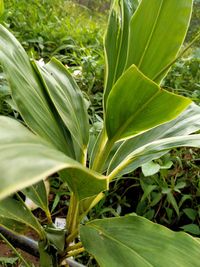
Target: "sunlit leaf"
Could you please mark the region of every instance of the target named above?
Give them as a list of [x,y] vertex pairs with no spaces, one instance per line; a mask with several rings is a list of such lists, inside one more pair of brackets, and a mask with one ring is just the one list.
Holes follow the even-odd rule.
[[131,153],[111,172],[110,176],[114,178],[114,174],[121,175],[124,173],[124,170],[130,172],[130,169],[133,170],[145,163],[157,158],[158,158],[171,149],[177,147],[200,147],[200,134],[196,134],[194,135],[182,136],[167,138],[152,142],[139,148],[135,150]]
[[165,69],[175,58],[182,44],[186,34],[190,19],[192,8],[192,0],[150,0],[142,0],[131,21],[130,28],[129,51],[128,55],[127,68],[133,64],[134,64],[148,77],[157,82],[161,81],[169,68]]
[[107,189],[107,178],[88,169],[76,161],[68,157],[64,154],[56,149],[50,144],[33,134],[21,124],[13,119],[2,116],[0,118],[0,162],[1,160],[0,169],[1,176],[0,179],[0,198],[3,198],[16,191],[20,190],[40,181],[48,176],[61,170],[65,170],[66,175],[63,179],[80,200],[88,197],[96,195]]
[[37,70],[44,82],[44,85],[51,99],[54,104],[56,109],[63,121],[65,125],[79,146],[83,153],[87,146],[89,135],[89,130],[88,117],[87,112],[82,94],[78,86],[70,74],[64,66],[56,59],[52,59],[50,62],[42,67],[37,63]]
[[[156,84],[143,75],[137,68],[137,67],[133,65],[123,74],[114,86],[108,97],[106,117],[106,130],[109,139],[116,141],[128,138],[141,133],[166,122],[171,120],[177,116],[191,103],[190,99],[170,93],[162,89]],[[169,109],[169,103],[173,108]]]
[[[154,141],[175,136],[188,135],[199,130],[200,128],[200,107],[193,103],[182,113],[175,119],[169,122],[159,126],[153,129],[133,138],[126,141],[122,144],[111,161],[108,172],[110,172],[115,168],[132,152],[138,148],[143,146]],[[127,173],[142,165],[145,162],[137,160],[139,161],[128,164],[122,171],[121,174]],[[156,154],[148,155],[145,161],[146,162],[150,161],[159,157],[166,153],[166,151],[162,152],[157,151]]]
[[63,130],[61,123],[59,123],[59,118],[55,111],[51,109],[43,87],[30,63],[29,59],[25,51],[12,34],[1,25],[0,28],[0,61],[12,91],[12,96],[24,120],[33,131],[42,137],[54,144],[54,146],[68,155],[73,157],[73,148],[69,134],[66,139],[66,134]]
[[106,105],[107,98],[111,89],[113,85],[123,72],[126,64],[128,50],[129,28],[130,20],[138,5],[138,0],[127,1],[121,0],[113,0],[113,4],[109,18],[105,40],[106,69],[105,89],[104,94],[104,105]]

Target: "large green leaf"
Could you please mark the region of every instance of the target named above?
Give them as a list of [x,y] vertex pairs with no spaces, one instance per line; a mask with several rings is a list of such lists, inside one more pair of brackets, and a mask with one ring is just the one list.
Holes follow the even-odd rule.
[[31,129],[36,133],[52,143],[58,148],[68,155],[73,157],[73,148],[70,142],[70,137],[67,138],[63,130],[59,124],[59,117],[57,116],[55,110],[53,113],[50,107],[45,94],[44,89],[30,63],[28,56],[20,44],[11,33],[0,24],[0,61],[11,88],[13,98],[24,120]]
[[174,232],[160,225],[151,222],[144,218],[134,215],[118,218],[113,218],[93,221],[81,227],[81,240],[85,249],[95,257],[101,267],[119,267],[123,266],[130,267],[180,267],[199,267],[199,263],[200,243],[195,239],[187,234],[179,232],[179,233]]
[[[184,135],[188,135],[197,131],[200,130],[200,107],[192,103],[188,108],[175,119],[169,122],[159,126],[133,138],[123,142],[120,147],[115,154],[111,161],[108,170],[108,174],[114,169],[130,154],[135,150],[154,141],[166,138]],[[139,165],[134,162],[123,169],[122,173],[124,174],[134,170]],[[148,157],[153,157],[149,159],[158,158],[167,152],[156,152],[156,154],[148,155]]]
[[88,117],[87,112],[82,94],[78,86],[70,74],[64,66],[56,59],[52,59],[50,62],[42,67],[37,63],[37,68],[38,72],[43,80],[47,91],[65,125],[82,150],[82,154],[86,150],[89,136],[89,128]]
[[110,174],[110,178],[114,178],[116,174],[121,175],[125,173],[123,172],[129,172],[134,170],[138,167],[154,159],[156,159],[162,156],[167,151],[173,148],[180,147],[200,147],[200,134],[196,134],[194,135],[182,136],[167,138],[152,142],[139,148],[135,150],[126,157]]
[[128,55],[127,68],[133,64],[137,65],[140,70],[147,76],[159,83],[165,75],[168,68],[166,68],[175,58],[182,44],[186,34],[191,14],[193,0],[150,0],[142,0],[131,21],[130,28],[129,51]]
[[130,20],[132,16],[138,5],[138,0],[131,0],[133,1],[125,0],[113,0],[113,4],[109,18],[105,39],[104,46],[105,44],[106,66],[106,73],[104,97],[104,103],[106,106],[106,101],[110,91],[113,85],[123,72],[124,70],[127,58],[128,43],[129,33],[129,26]]
[[4,12],[4,1],[2,0],[0,0],[0,15],[1,17]]
[[[168,92],[159,88],[159,86],[150,80],[141,73],[136,66],[133,65],[121,76],[114,86],[108,97],[106,117],[106,127],[108,138],[115,141],[125,139],[141,133],[166,122],[171,120],[180,114],[192,101],[188,99]],[[169,103],[173,108],[169,109]]]
[[56,149],[50,144],[33,134],[21,124],[13,119],[7,118],[9,117],[0,116],[0,173],[1,173],[0,180],[0,198],[5,197],[14,192],[34,184],[52,174],[64,169],[67,175],[63,179],[67,182],[69,187],[76,195],[79,200],[95,195],[107,189],[107,178],[91,171],[76,161],[75,161]]
[[[23,224],[30,227],[36,231],[41,237],[45,236],[44,232],[40,224],[36,218],[26,206],[20,201],[11,198],[7,198],[5,199],[0,201],[0,224],[4,225],[7,228],[9,228],[10,224],[8,224],[12,221],[19,222],[19,224]],[[8,220],[8,223],[5,221]]]

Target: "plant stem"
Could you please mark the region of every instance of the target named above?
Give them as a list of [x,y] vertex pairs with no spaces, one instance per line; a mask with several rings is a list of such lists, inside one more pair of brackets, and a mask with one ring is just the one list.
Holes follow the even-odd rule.
[[76,244],[68,247],[66,251],[68,252],[78,249],[82,247],[82,242],[80,242]]
[[68,235],[70,235],[77,230],[79,221],[79,202],[76,197],[74,193],[73,192],[71,196],[69,210],[67,216],[67,221]]
[[71,243],[74,239],[76,236],[77,238],[78,233],[78,229],[76,230],[72,233],[69,235],[68,235],[66,240],[67,244]]
[[85,251],[86,250],[82,247],[83,248],[80,248],[68,253],[67,256],[68,257],[72,257],[77,255]]
[[48,224],[51,224],[49,225],[53,224],[52,217],[51,219],[51,214],[49,210],[46,210],[45,212],[47,219]]
[[114,144],[114,141],[108,139],[106,135],[103,136],[102,141],[98,150],[98,153],[95,158],[93,163],[92,168],[93,170],[101,173],[103,170],[104,165],[109,155]]

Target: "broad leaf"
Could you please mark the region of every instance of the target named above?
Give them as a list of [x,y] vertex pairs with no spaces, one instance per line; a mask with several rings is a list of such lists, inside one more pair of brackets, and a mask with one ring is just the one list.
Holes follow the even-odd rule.
[[182,44],[186,34],[190,19],[192,7],[192,0],[150,0],[142,0],[131,21],[130,28],[129,51],[128,55],[127,68],[133,64],[134,64],[147,76],[159,83],[163,78],[168,70],[167,66],[174,60]]
[[[124,73],[116,83],[109,95],[107,103],[106,122],[106,127],[108,138],[111,140],[117,141],[128,138],[141,133],[166,122],[171,120],[180,114],[191,102],[189,99],[173,94],[161,89],[158,85],[153,82],[146,77],[133,65]],[[169,110],[169,103],[173,108]]]
[[138,0],[126,1],[128,0],[113,0],[113,4],[109,18],[105,40],[106,69],[105,89],[104,94],[104,104],[106,107],[106,101],[110,91],[113,85],[123,72],[125,67],[127,56],[128,46],[129,32],[129,28],[130,20],[138,5]]
[[[184,135],[188,135],[199,130],[200,128],[200,107],[192,103],[184,112],[175,119],[169,122],[159,126],[151,130],[124,142],[123,143],[115,154],[110,163],[108,174],[115,168],[130,154],[135,150],[145,145],[154,141],[166,138]],[[123,169],[123,174],[127,173],[134,170],[136,166],[138,167],[144,163],[141,161],[140,165],[133,163],[133,165],[129,164],[126,168]],[[148,155],[149,161],[155,158],[158,158],[167,152],[156,152],[156,154]]]
[[110,174],[110,178],[114,178],[116,174],[117,175],[121,175],[125,173],[125,172],[129,172],[134,170],[143,164],[160,157],[168,151],[173,148],[180,147],[200,147],[200,133],[195,135],[181,136],[162,139],[157,141],[152,142],[139,148],[135,150],[126,157]]
[[61,170],[65,170],[66,176],[62,179],[68,183],[69,188],[74,192],[79,200],[96,195],[107,189],[107,181],[106,177],[100,175],[88,169],[76,161],[75,161],[56,149],[50,144],[33,134],[26,128],[16,121],[7,117],[0,116],[0,163],[1,161],[0,170],[1,175],[0,180],[0,198],[5,197],[12,193],[36,183],[52,174]]
[[164,267],[168,266],[179,267],[198,267],[199,263],[200,243],[187,234],[181,232],[177,233],[170,230],[163,226],[153,223],[142,217],[134,215],[118,218],[113,218],[93,221],[81,227],[81,240],[85,249],[95,257],[101,267],[119,267],[123,266],[130,267]]
[[44,82],[44,85],[50,97],[54,104],[56,109],[63,121],[65,125],[70,132],[73,137],[76,141],[82,151],[83,154],[85,149],[86,151],[89,135],[89,130],[88,117],[87,112],[82,94],[78,86],[70,74],[64,66],[56,59],[52,59],[48,64],[41,67],[37,63],[37,70]]
[[[27,207],[19,201],[11,198],[7,198],[5,199],[0,201],[0,224],[4,225],[9,228],[9,220],[18,222],[25,225],[30,227],[36,231],[39,235],[40,237],[44,237],[44,232],[41,226],[38,221]],[[6,218],[8,221],[8,226],[5,220]]]
[[6,75],[8,81],[11,88],[13,98],[24,120],[33,131],[39,135],[52,143],[60,150],[73,157],[73,149],[69,135],[66,139],[66,134],[60,126],[59,123],[59,118],[56,112],[52,112],[46,96],[44,90],[43,86],[40,82],[32,66],[26,53],[20,44],[11,33],[0,24],[0,62]]
[[0,0],[0,15],[1,17],[4,12],[4,1],[2,0]]

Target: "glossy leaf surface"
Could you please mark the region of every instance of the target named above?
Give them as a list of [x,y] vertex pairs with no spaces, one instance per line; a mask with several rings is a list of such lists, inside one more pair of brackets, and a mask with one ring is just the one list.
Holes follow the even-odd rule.
[[165,75],[167,69],[163,71],[175,58],[182,44],[186,34],[190,19],[192,7],[192,0],[150,0],[142,0],[131,21],[130,28],[129,51],[128,55],[127,68],[133,64],[134,64],[148,77],[157,82],[161,81]]
[[86,149],[88,141],[89,135],[89,130],[88,117],[87,112],[82,94],[78,86],[70,74],[64,66],[56,59],[52,59],[50,62],[42,67],[38,63],[37,65],[38,71],[44,81],[47,91],[50,97],[53,102],[56,109],[63,121],[65,125],[82,150]]
[[105,39],[104,46],[105,44],[106,67],[106,75],[104,97],[104,104],[106,107],[106,101],[110,91],[113,85],[123,72],[126,64],[128,50],[129,28],[130,20],[138,5],[138,0],[127,1],[121,0],[113,0],[113,4],[109,18]]
[[[169,122],[159,126],[131,139],[124,141],[118,150],[115,154],[110,163],[109,169],[108,171],[109,173],[115,168],[130,154],[135,150],[154,141],[162,139],[167,138],[184,135],[188,135],[199,130],[200,128],[200,107],[192,103],[188,108],[175,119]],[[135,168],[140,166],[138,161],[137,165],[134,161],[133,163],[128,165],[127,167],[123,169],[122,173],[124,174],[134,170]],[[155,158],[158,158],[167,152],[156,152],[156,154],[148,155],[150,161]]]
[[[113,173],[120,174],[124,173],[124,169],[129,172],[135,169],[143,164],[160,157],[168,151],[173,148],[180,147],[200,147],[200,134],[195,135],[182,136],[167,138],[152,142],[137,149],[131,153],[116,167],[117,168],[113,170]],[[113,176],[112,172],[110,175]]]
[[[180,114],[192,101],[188,99],[168,92],[159,88],[160,87],[146,77],[133,65],[123,74],[114,86],[108,97],[106,117],[106,127],[108,138],[112,140],[117,141],[128,138],[141,133],[166,122],[171,120]],[[173,108],[169,110],[169,103]]]
[[126,217],[105,219],[92,221],[84,226],[81,227],[81,240],[86,250],[95,257],[101,267],[119,267],[123,266],[130,267],[166,267],[166,265],[172,267],[199,267],[199,261],[200,243],[196,241],[193,237],[181,232],[177,233],[170,230],[160,225],[153,223],[142,217],[131,215]]
[[107,178],[91,171],[56,149],[50,144],[33,134],[26,128],[16,121],[7,117],[1,116],[0,119],[0,162],[1,160],[0,171],[1,175],[0,180],[0,198],[5,197],[12,193],[36,183],[52,174],[64,169],[67,174],[63,179],[67,182],[70,189],[76,194],[78,199],[83,199],[97,194],[107,189]]
[[1,63],[12,92],[12,96],[24,120],[33,131],[39,135],[52,143],[60,150],[71,156],[73,155],[73,149],[68,138],[66,140],[63,130],[57,122],[60,119],[52,111],[47,100],[43,87],[30,63],[28,56],[20,44],[11,33],[1,25],[0,28],[0,61]]

